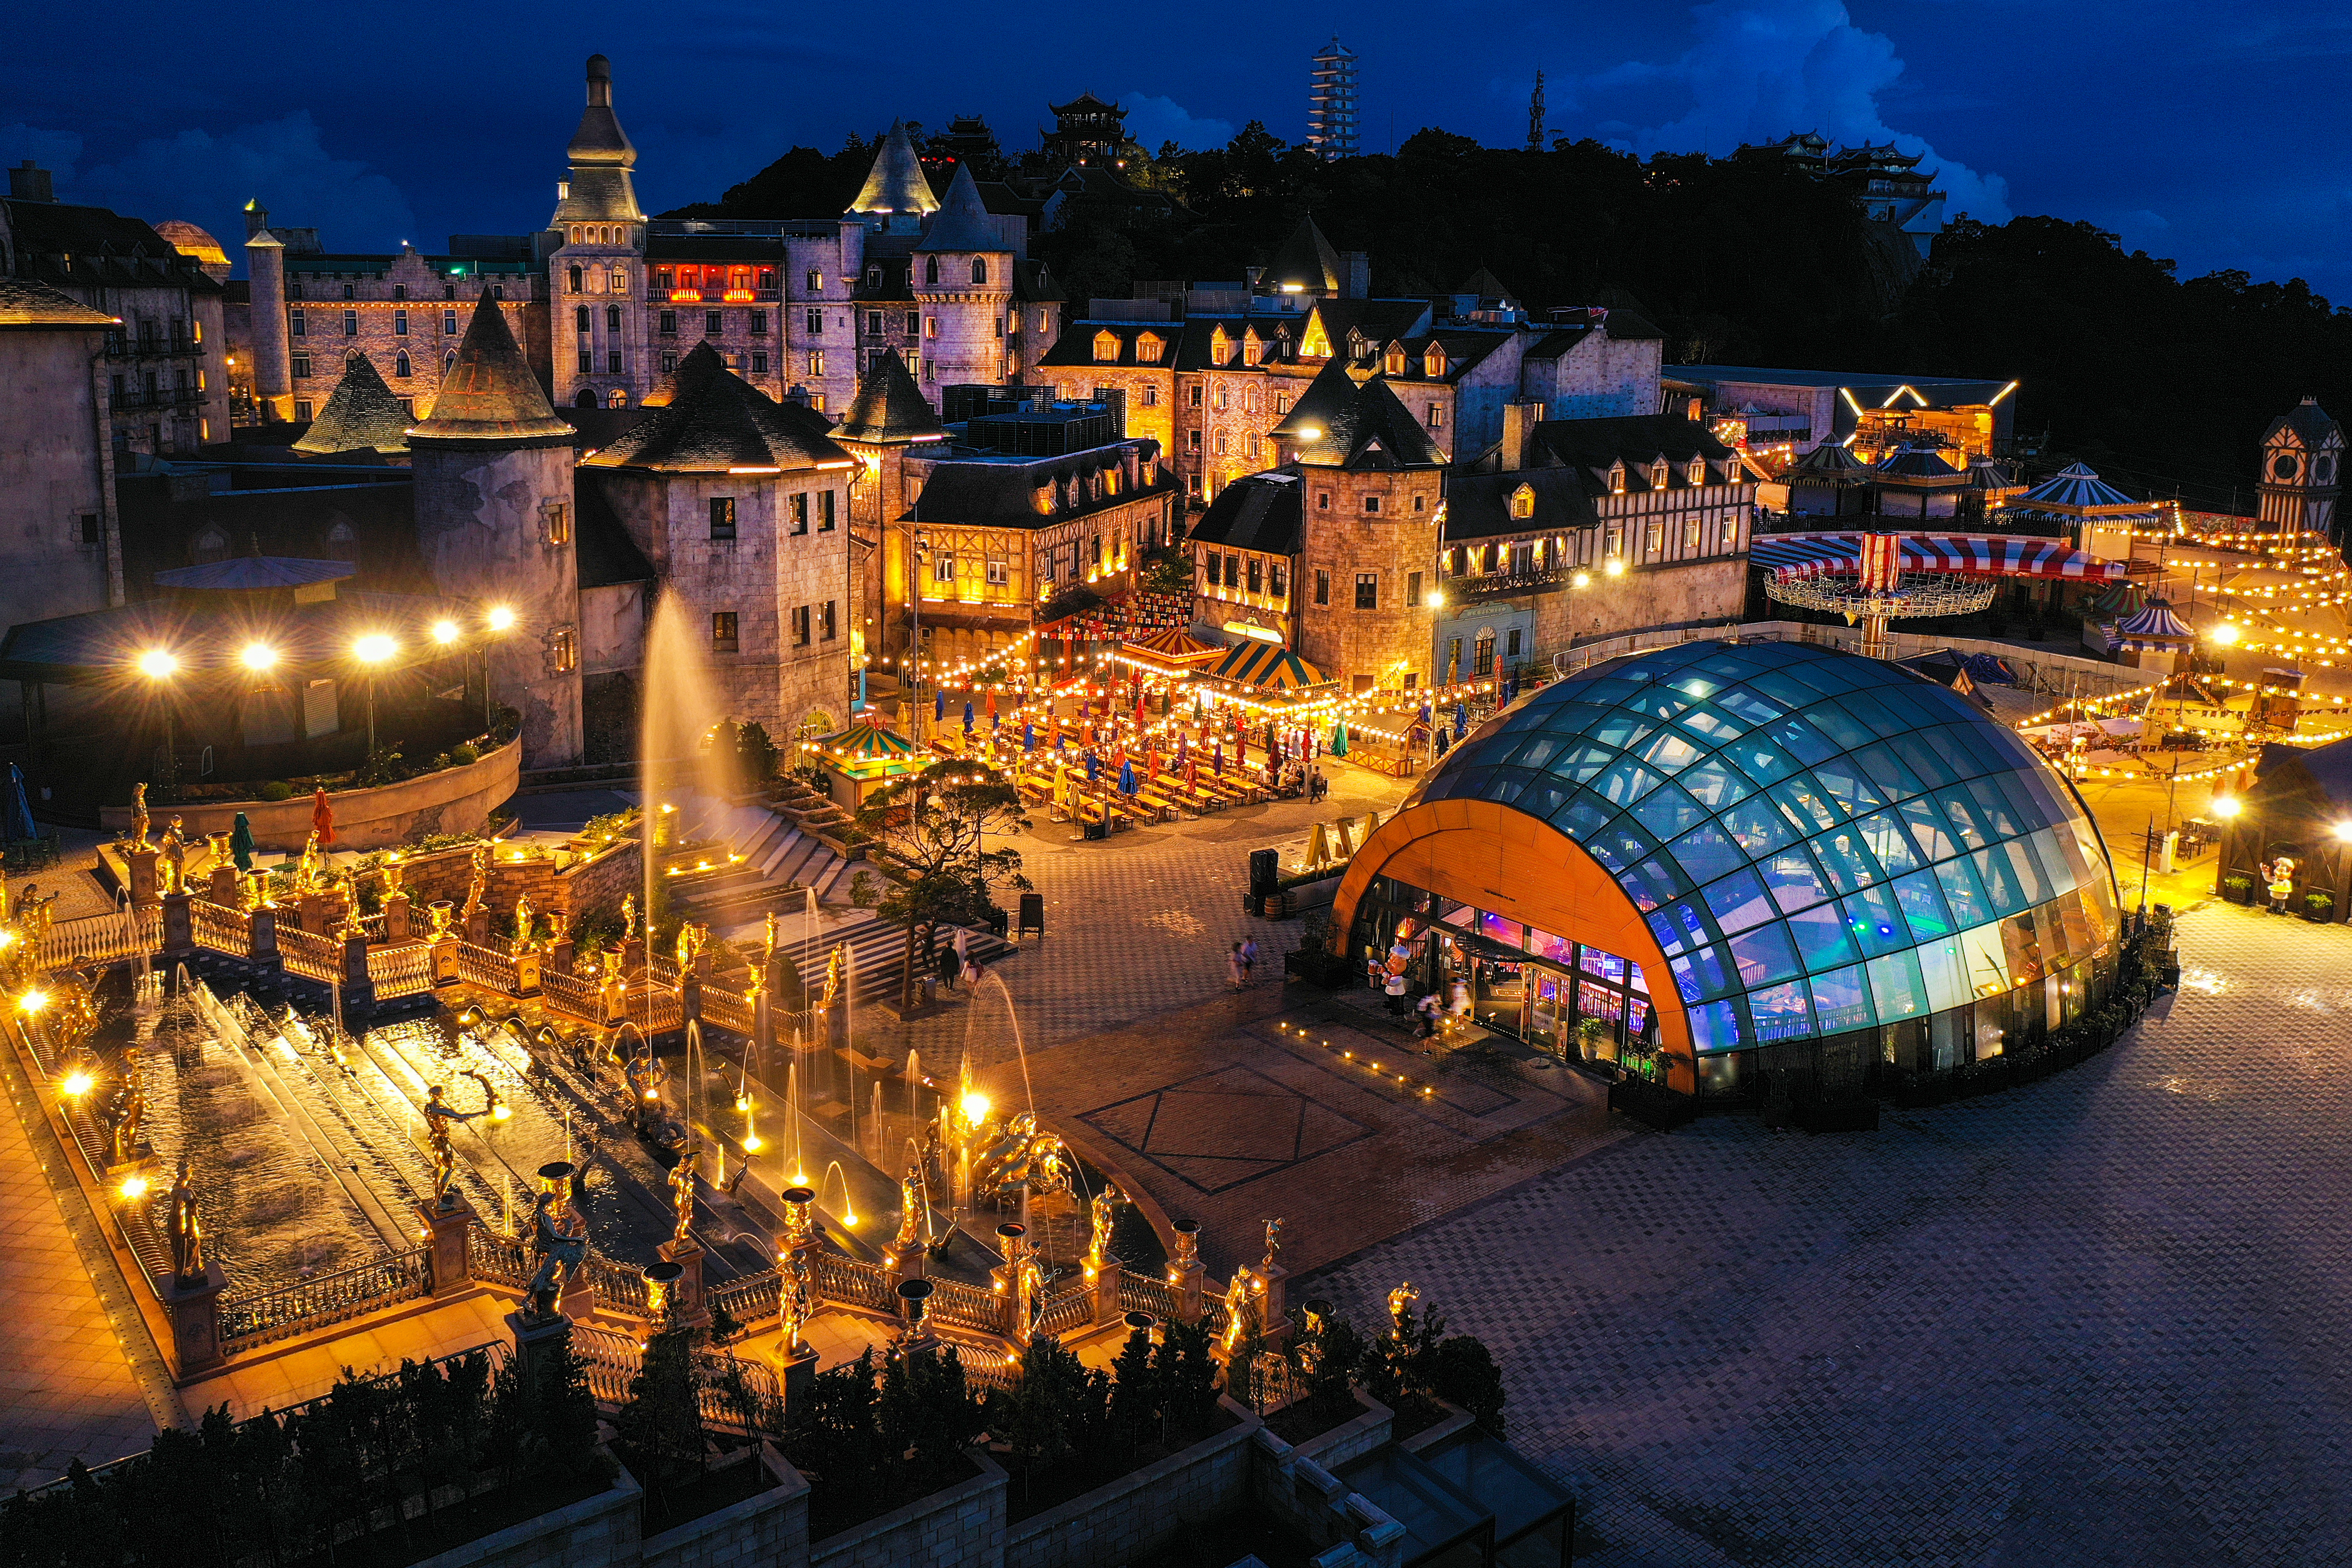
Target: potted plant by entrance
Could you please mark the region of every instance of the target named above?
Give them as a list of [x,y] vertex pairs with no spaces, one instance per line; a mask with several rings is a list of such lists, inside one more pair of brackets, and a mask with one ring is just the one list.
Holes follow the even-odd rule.
[[2242,874],[2231,874],[2222,879],[2223,897],[2229,901],[2242,905],[2249,905],[2253,886],[2252,878]]
[[2305,893],[2304,901],[2306,921],[2315,923],[2330,923],[2333,919],[2333,895],[2327,892],[2315,890]]

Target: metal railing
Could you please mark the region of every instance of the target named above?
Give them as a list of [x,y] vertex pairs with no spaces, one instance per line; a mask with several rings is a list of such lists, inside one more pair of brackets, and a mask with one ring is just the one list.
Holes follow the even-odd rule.
[[647,1283],[642,1273],[592,1253],[587,1261],[584,1273],[593,1288],[600,1309],[648,1321],[653,1317],[647,1297]]
[[1180,1300],[1175,1289],[1155,1277],[1123,1270],[1118,1286],[1118,1302],[1122,1311],[1148,1311],[1163,1320],[1178,1317]]
[[253,1297],[222,1301],[219,1310],[223,1350],[227,1354],[352,1318],[399,1301],[429,1294],[429,1247],[418,1247]]
[[519,1290],[526,1289],[535,1269],[520,1239],[493,1231],[478,1220],[468,1232],[468,1273],[472,1278]]
[[702,1020],[707,1024],[714,1024],[748,1037],[753,1031],[753,1005],[747,996],[706,984],[700,992],[700,1008]]
[[893,1318],[898,1317],[899,1304],[892,1280],[878,1266],[837,1254],[819,1250],[813,1253],[814,1290],[826,1304],[862,1309]]
[[1093,1319],[1095,1290],[1093,1283],[1082,1279],[1047,1299],[1038,1321],[1039,1331],[1058,1335],[1087,1325]]
[[943,1323],[991,1335],[1005,1334],[1010,1306],[1007,1296],[952,1280],[937,1280],[926,1305],[931,1318]]
[[428,993],[433,989],[431,949],[423,943],[371,948],[367,954],[368,974],[378,1001]]
[[573,1016],[593,1021],[601,1021],[597,988],[577,973],[551,966],[542,966],[541,980],[542,991],[552,1005]]
[[458,972],[462,979],[512,995],[518,986],[515,964],[510,955],[461,940],[457,951]]
[[1001,1344],[980,1342],[951,1331],[940,1334],[943,1342],[954,1349],[968,1383],[999,1389],[1011,1388],[1019,1383],[1021,1375],[1019,1364]]
[[103,915],[56,924],[42,937],[37,952],[37,964],[45,970],[92,963],[109,963],[159,950],[162,941],[161,908],[150,906],[142,909]]
[[247,912],[202,899],[191,902],[191,935],[198,945],[239,956],[251,955],[251,919]]
[[295,927],[280,926],[276,936],[284,967],[293,973],[332,985],[343,981],[343,945],[340,940]]
[[680,1028],[683,1023],[682,1002],[676,993],[657,991],[634,993],[627,1000],[625,1017],[650,1035]]

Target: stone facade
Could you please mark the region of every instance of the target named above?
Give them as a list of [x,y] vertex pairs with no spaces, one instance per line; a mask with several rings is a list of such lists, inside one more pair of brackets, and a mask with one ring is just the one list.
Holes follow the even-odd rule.
[[984,1453],[972,1455],[981,1473],[960,1484],[897,1509],[809,1546],[807,1568],[941,1568],[993,1565],[1001,1562],[1005,1537],[1007,1477]]
[[1307,466],[1301,471],[1306,492],[1305,545],[1294,594],[1300,601],[1297,649],[1305,659],[1354,690],[1427,685],[1432,679],[1432,612],[1426,595],[1437,584],[1434,567],[1439,552],[1443,472],[1435,468],[1353,470]]
[[[0,446],[0,618],[9,624],[98,610],[122,598],[121,549],[103,371],[92,359],[111,331],[107,316],[37,286],[0,286],[0,384],[12,389],[9,439]],[[20,699],[13,682],[5,701],[13,710]]]
[[[278,247],[273,251],[282,271],[281,337],[268,352],[287,363],[288,405],[281,416],[303,423],[321,410],[343,373],[347,353],[362,352],[417,420],[428,416],[444,374],[453,362],[474,306],[486,290],[505,316],[510,331],[534,367],[547,363],[548,312],[541,277],[525,263],[423,255],[407,247],[395,256],[331,255]],[[258,297],[263,250],[248,238]]]

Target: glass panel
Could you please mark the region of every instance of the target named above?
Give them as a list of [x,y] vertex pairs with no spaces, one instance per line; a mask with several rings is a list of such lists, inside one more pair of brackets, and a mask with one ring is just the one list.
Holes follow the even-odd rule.
[[[1524,770],[1508,767],[1499,767],[1486,771],[1484,784],[1479,792],[1479,798],[1505,804],[1514,802],[1526,787],[1531,775]],[[1460,771],[1475,773],[1476,763],[1465,763]]]
[[2008,990],[2010,984],[2007,952],[1999,924],[1995,923],[1974,927],[1958,938],[1962,975],[1972,992],[1980,996],[1999,995]]
[[1621,807],[1630,805],[1665,780],[1663,774],[1653,771],[1631,758],[1622,758],[1586,786]]
[[1696,884],[1682,874],[1668,857],[1661,855],[1650,858],[1619,878],[1621,884],[1640,908],[1646,911],[1690,892]]
[[1859,826],[1835,829],[1812,840],[1810,846],[1817,860],[1841,892],[1848,892],[1884,879],[1884,872],[1864,847]]
[[1705,753],[1701,747],[1681,733],[1674,731],[1667,731],[1654,737],[1641,749],[1638,754],[1656,768],[1668,773],[1677,772],[1699,760]]
[[1541,733],[1523,738],[1507,760],[1515,764],[1533,769],[1541,769],[1570,745],[1567,738]]
[[1743,683],[1749,691],[1759,693],[1785,710],[1801,709],[1818,700],[1819,695],[1815,690],[1778,669],[1769,669],[1753,674]]
[[1823,1035],[1867,1026],[1877,1021],[1871,1002],[1869,986],[1864,967],[1860,964],[1811,976],[1809,984],[1812,994],[1815,1031]]
[[1909,945],[1913,938],[1892,888],[1883,885],[1867,889],[1841,901],[1841,908],[1849,931],[1863,954],[1874,955]]
[[1587,946],[1581,951],[1578,966],[1586,973],[1622,984],[1624,980],[1627,967],[1625,960],[1602,950]]
[[1744,930],[1777,917],[1779,910],[1754,873],[1744,869],[1707,887],[1703,895],[1720,929],[1727,932]]
[[1748,724],[1765,724],[1780,717],[1787,711],[1786,705],[1773,701],[1756,689],[1752,679],[1743,686],[1717,693],[1713,700],[1713,704]]
[[1931,863],[1944,860],[1961,853],[1963,846],[1948,825],[1942,813],[1931,798],[1916,798],[1904,803],[1899,809],[1902,820],[1907,826],[1923,858]]
[[1617,761],[1618,753],[1610,748],[1588,742],[1570,747],[1559,754],[1550,765],[1552,774],[1581,784],[1589,781]]
[[1529,926],[1527,932],[1527,951],[1533,955],[1566,965],[1573,962],[1574,942]]
[[1976,777],[1995,766],[1995,760],[1990,752],[1970,743],[1972,738],[1981,731],[1975,726],[1964,728],[1953,726],[1925,731],[1921,737],[1958,779]]
[[1992,842],[1997,836],[1989,830],[1982,819],[1979,809],[1963,787],[1937,792],[1935,796],[1954,833],[1969,848],[1979,849]]
[[2029,907],[2032,901],[2008,857],[1997,849],[1979,851],[1967,858],[1967,863],[1974,868],[1996,912],[2000,915],[2014,914]]
[[1899,876],[1917,868],[1922,862],[1896,817],[1892,812],[1881,812],[1860,819],[1854,826],[1863,842],[1888,876]]
[[1720,823],[1749,858],[1758,858],[1796,843],[1798,837],[1769,798],[1752,798],[1720,813]]
[[1801,972],[1797,955],[1785,929],[1778,924],[1769,924],[1729,939],[1727,946],[1742,984],[1751,988],[1785,979]]
[[[1589,701],[1573,701],[1562,700],[1546,710],[1548,716],[1544,727],[1549,732],[1581,736],[1608,715],[1609,710]],[[1576,687],[1580,695],[1587,694],[1585,688]]]
[[1657,848],[1655,842],[1643,834],[1627,817],[1622,817],[1596,832],[1584,841],[1587,851],[1611,871],[1622,874],[1630,867],[1647,858]]
[[1554,813],[1550,820],[1555,827],[1571,838],[1582,840],[1601,826],[1612,819],[1616,814],[1609,805],[1587,793],[1580,793],[1573,802]]
[[[1819,704],[1807,710],[1797,722],[1807,724],[1821,736],[1825,737],[1829,744],[1822,747],[1820,755],[1807,757],[1807,762],[1819,762],[1831,755],[1869,745],[1878,738],[1876,731],[1858,719],[1846,712],[1844,701]],[[1799,743],[1790,735],[1794,723],[1776,727],[1774,733],[1795,746]]]
[[1848,757],[1818,763],[1813,770],[1814,775],[1849,816],[1865,814],[1887,803],[1887,798],[1867,778],[1856,759]]
[[1842,706],[1844,711],[1868,726],[1881,738],[1906,733],[1916,727],[1917,721],[1908,711],[1894,705],[1895,688],[1882,688],[1868,693],[1858,693],[1845,700]]
[[[1840,754],[1846,748],[1835,740],[1825,738],[1815,721],[1819,709],[1780,720],[1763,731],[1806,764],[1819,763]],[[1859,731],[1859,739],[1865,742],[1873,738],[1867,731]]]
[[1738,651],[1727,648],[1712,653],[1691,667],[1695,671],[1711,676],[1725,681],[1747,681],[1756,674],[1760,667],[1756,660]]
[[1845,918],[1837,904],[1824,903],[1789,915],[1787,927],[1806,970],[1815,972],[1854,962],[1861,956],[1845,925]]
[[1669,846],[1668,851],[1695,882],[1706,882],[1745,867],[1749,861],[1746,851],[1719,827],[1710,825],[1690,833]]
[[1767,793],[1801,837],[1842,824],[1847,816],[1833,804],[1830,795],[1813,783],[1810,775],[1801,774],[1774,786]]
[[1633,814],[1635,819],[1660,839],[1674,839],[1703,823],[1711,822],[1713,815],[1680,789],[1669,784],[1650,792]]
[[1802,847],[1792,847],[1759,862],[1758,868],[1769,890],[1784,911],[1790,911],[1826,900],[1832,893]]
[[1866,969],[1877,1018],[1886,1022],[1931,1011],[1928,994],[1917,955],[1910,950],[1885,954],[1870,961]]
[[1975,781],[1965,786],[1979,807],[1989,834],[1996,839],[2018,837],[2045,825],[2041,813],[2033,809],[2026,791],[2011,792],[2003,787],[2013,775],[2003,774]]
[[1539,819],[1549,820],[1563,806],[1572,800],[1578,793],[1573,785],[1546,775],[1536,778],[1514,803],[1517,810]]
[[1748,726],[1738,722],[1709,705],[1696,708],[1682,716],[1679,726],[1697,737],[1701,744],[1709,747],[1742,734]]
[[1958,929],[1938,888],[1938,872],[1926,871],[1901,878],[1892,885],[1906,921],[1916,938],[1925,940],[1932,936],[1948,934]]
[[1741,988],[1738,977],[1728,970],[1723,948],[1708,946],[1669,959],[1669,967],[1680,997],[1686,1004],[1724,996]]
[[1695,701],[1702,701],[1713,696],[1724,681],[1709,678],[1703,674],[1694,673],[1679,677],[1666,683],[1672,689]]
[[1801,1037],[1812,1032],[1809,1000],[1801,982],[1791,983],[1748,994],[1748,1002],[1759,1044]]
[[1992,900],[1987,897],[1969,858],[1961,858],[1941,863],[1928,874],[1935,878],[1950,910],[1955,928],[1963,931],[1996,919],[2000,911]]
[[1658,728],[1655,722],[1617,710],[1592,725],[1588,731],[1591,738],[1604,744],[1628,750],[1645,739]]
[[1886,743],[1904,762],[1925,787],[1937,787],[1957,782],[1962,775],[1954,770],[1922,734],[1905,734],[1894,738]]
[[1475,929],[1477,933],[1506,947],[1518,949],[1523,945],[1526,928],[1520,923],[1488,911],[1479,911]]
[[2016,875],[2027,907],[2033,907],[2053,899],[2060,889],[2044,872],[2035,854],[2032,838],[2019,838],[1999,847],[1999,853],[2005,855]]
[[1889,743],[1883,742],[1856,752],[1853,758],[1885,798],[1893,800],[1920,794],[1927,787],[1912,770],[1906,765]]
[[1738,1005],[1730,1001],[1708,1003],[1687,1009],[1686,1016],[1692,1033],[1695,1048],[1701,1053],[1719,1053],[1738,1049],[1749,1043]]
[[2033,916],[2029,912],[2002,921],[1999,927],[2009,970],[2013,983],[2028,982],[2041,978],[2046,967]]
[[1718,759],[1707,759],[1678,775],[1677,784],[1711,810],[1721,811],[1753,793],[1753,787],[1742,775],[1727,766]]
[[1651,929],[1664,952],[1670,955],[1706,945],[1714,940],[1714,934],[1702,909],[1694,902],[1684,901],[1651,913],[1646,917]]
[[1913,955],[1917,959],[1926,985],[1930,1010],[1940,1014],[1968,1002],[1973,994],[1967,981],[1958,937],[1927,942],[1913,950]]
[[1672,721],[1692,706],[1690,700],[1677,694],[1670,685],[1652,684],[1644,686],[1621,704],[1625,710],[1653,719]]
[[1757,734],[1750,734],[1718,748],[1717,756],[1727,761],[1758,784],[1768,784],[1790,773],[1799,766],[1788,750]]

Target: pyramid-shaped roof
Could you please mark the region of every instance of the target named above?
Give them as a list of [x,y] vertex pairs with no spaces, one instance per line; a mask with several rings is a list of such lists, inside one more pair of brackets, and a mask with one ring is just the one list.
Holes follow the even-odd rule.
[[354,350],[347,352],[343,374],[324,406],[303,437],[293,445],[294,451],[320,454],[372,449],[387,455],[407,452],[407,431],[414,417],[384,382],[366,354]]
[[410,447],[449,443],[501,443],[512,445],[569,445],[577,438],[573,427],[555,416],[546,395],[525,359],[499,305],[484,289],[453,363],[443,378],[429,416],[406,432]]
[[686,473],[704,473],[751,469],[803,470],[852,466],[855,459],[827,437],[819,434],[730,371],[707,342],[689,352],[677,373],[674,397],[589,458],[583,466]]
[[863,186],[848,210],[854,213],[926,215],[939,210],[940,204],[930,189],[902,121],[894,121]]
[[1965,482],[1965,474],[1951,464],[1937,447],[1906,445],[1886,455],[1871,471],[1874,480],[1912,488],[1935,488],[1958,486]]
[[2337,422],[2328,416],[2313,396],[2305,395],[2296,408],[2274,420],[2264,437],[2266,443],[2283,428],[2294,430],[2300,445],[2315,451],[2325,444],[2330,436],[2340,431]]
[[886,348],[876,357],[862,382],[837,433],[844,439],[882,444],[901,444],[944,438],[945,430],[895,349]]
[[946,198],[915,249],[919,252],[1008,252],[1010,248],[998,232],[980,195],[968,163],[959,163]]
[[1846,484],[1861,482],[1868,474],[1868,467],[1844,445],[1824,441],[1793,466],[1791,477],[1816,483]]
[[1481,300],[1510,300],[1517,299],[1490,270],[1482,265],[1454,292],[1473,295]]
[[1309,216],[1304,218],[1276,253],[1265,280],[1279,289],[1338,296],[1342,287],[1340,261],[1337,252]]
[[2099,509],[2121,508],[2137,511],[2148,510],[2147,506],[2103,481],[2095,472],[2078,461],[2023,493],[2018,504],[2077,514]]
[[1276,440],[1297,447],[1301,461],[1312,466],[1356,469],[1441,466],[1445,459],[1417,418],[1398,399],[1382,377],[1375,376],[1358,385],[1343,363],[1334,359],[1317,378],[1286,418],[1272,432]]

